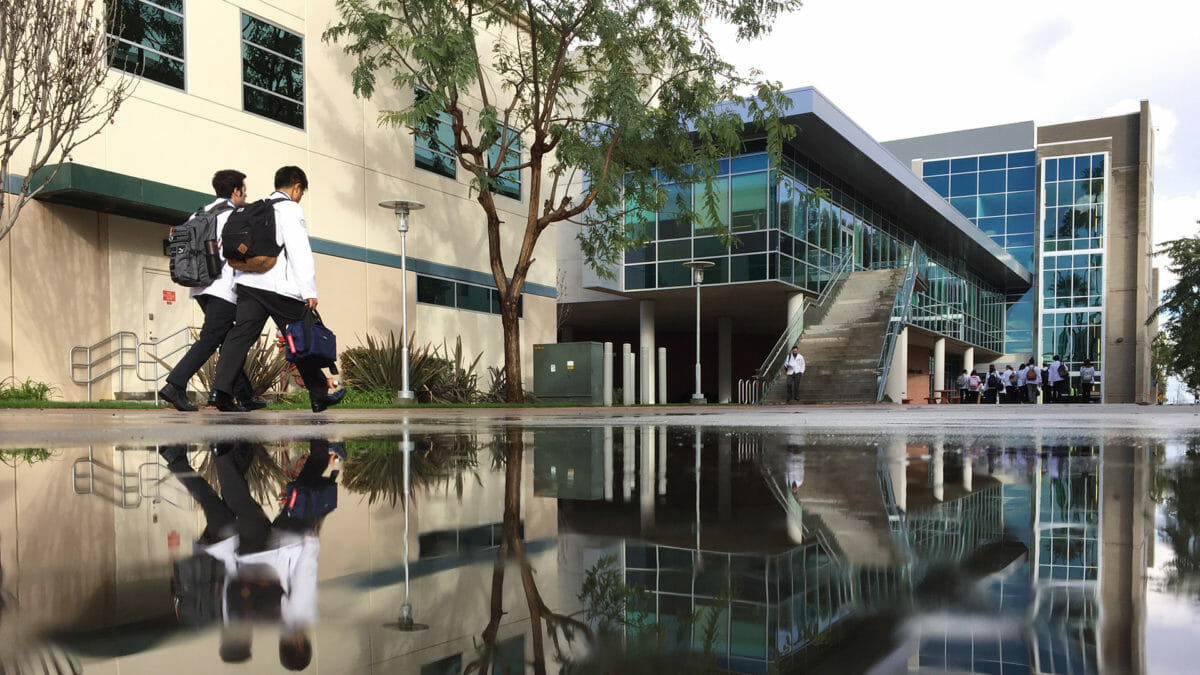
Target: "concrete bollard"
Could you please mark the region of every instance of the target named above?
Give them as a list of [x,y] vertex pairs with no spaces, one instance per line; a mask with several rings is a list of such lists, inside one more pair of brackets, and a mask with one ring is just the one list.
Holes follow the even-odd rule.
[[613,345],[610,341],[603,343],[603,405],[610,408],[613,404],[613,378],[614,374],[613,349]]
[[666,347],[659,347],[657,350],[657,369],[656,380],[658,392],[657,400],[658,404],[666,404],[667,400],[666,373]]

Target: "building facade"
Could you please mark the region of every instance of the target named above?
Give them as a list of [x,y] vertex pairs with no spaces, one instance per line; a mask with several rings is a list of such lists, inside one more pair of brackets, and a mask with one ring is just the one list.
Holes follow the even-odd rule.
[[[381,110],[406,108],[420,92],[381,89],[371,101],[354,97],[350,74],[354,61],[320,35],[337,18],[333,1],[283,5],[257,0],[215,3],[175,0],[109,0],[124,16],[113,54],[112,78],[133,70],[137,89],[103,133],[78,149],[0,245],[0,376],[52,383],[68,401],[156,391],[166,371],[159,359],[172,364],[201,315],[184,288],[172,285],[161,246],[168,228],[213,199],[209,183],[214,171],[230,167],[246,172],[250,199],[267,196],[277,167],[296,164],[307,172],[311,188],[302,203],[313,248],[323,317],[347,347],[401,330],[401,302],[408,302],[409,329],[418,344],[453,344],[459,335],[469,357],[482,352],[479,369],[503,362],[501,321],[487,250],[483,214],[470,193],[471,178],[432,140],[446,135],[446,120],[430,120],[429,137],[377,124]],[[526,365],[532,362],[532,345],[555,339],[555,268],[549,263],[532,267],[522,302],[522,348]],[[427,208],[413,214],[407,240],[408,298],[401,297],[401,245],[394,214],[376,204],[398,198],[422,201]],[[529,200],[520,179],[495,186],[503,219],[521,223]],[[503,251],[510,260],[520,248],[519,232],[504,237]],[[552,261],[556,242],[547,237],[541,258]],[[483,39],[498,40],[503,27],[492,27]]]
[[[721,160],[711,196],[704,185],[668,185],[666,205],[662,209],[630,213],[626,222],[649,243],[628,252],[610,280],[594,273],[569,254],[571,231],[562,230],[560,266],[566,279],[563,302],[568,308],[563,340],[585,339],[635,343],[643,364],[636,385],[644,401],[654,400],[656,369],[646,367],[657,347],[667,346],[666,401],[688,398],[692,360],[702,363],[702,389],[717,401],[734,401],[738,384],[762,378],[773,344],[794,341],[796,330],[819,314],[837,313],[837,309],[808,312],[828,289],[859,272],[914,269],[911,302],[894,321],[888,320],[896,289],[876,289],[870,297],[848,300],[882,302],[880,333],[865,328],[849,342],[823,352],[815,365],[836,378],[841,359],[853,360],[863,383],[861,397],[876,400],[876,392],[893,400],[926,398],[970,364],[1001,356],[1005,337],[1005,297],[1029,291],[1031,276],[1025,265],[986,234],[813,88],[787,91],[793,105],[787,118],[802,130],[785,148],[779,166],[771,167],[761,139],[748,128],[742,155]],[[690,276],[684,264],[697,259],[714,263],[704,274],[699,321],[700,355],[689,342],[696,333]],[[725,227],[734,239],[727,244],[715,233]],[[710,203],[715,203],[719,222],[711,222]],[[839,347],[861,347],[852,357]],[[1017,159],[1031,166],[1032,156]]]
[[1152,265],[1153,130],[1146,100],[1135,114],[1047,126],[1026,122],[889,142],[884,145],[906,163],[954,207],[1037,274],[1038,283],[1024,293],[1006,297],[1005,355],[998,363],[1044,362],[1059,354],[1075,378],[1085,359],[1096,367],[1101,398],[1108,402],[1150,402],[1155,399],[1150,364],[1150,346],[1157,328],[1156,322],[1146,323],[1157,303],[1157,282]]

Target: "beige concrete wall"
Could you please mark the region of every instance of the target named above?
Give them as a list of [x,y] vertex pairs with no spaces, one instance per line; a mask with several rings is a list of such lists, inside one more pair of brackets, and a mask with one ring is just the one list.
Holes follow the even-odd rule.
[[[401,253],[394,214],[376,205],[384,199],[420,199],[428,208],[413,214],[407,242],[409,256],[491,275],[483,210],[473,197],[469,177],[460,166],[455,180],[415,167],[411,132],[377,125],[380,112],[409,105],[413,93],[381,87],[373,101],[355,98],[350,83],[351,59],[319,37],[336,18],[333,0],[306,3],[187,2],[185,16],[186,92],[144,80],[103,133],[72,153],[76,163],[208,193],[213,171],[233,167],[245,172],[251,199],[270,193],[275,169],[293,163],[307,171],[311,188],[302,203],[311,236],[391,254]],[[160,246],[166,227],[59,207],[33,204],[17,226],[19,249],[0,253],[14,260],[0,286],[0,373],[52,382],[67,399],[85,399],[87,389],[70,385],[65,369],[69,347],[129,329],[145,340],[142,270],[167,268]],[[303,131],[242,110],[240,16],[242,10],[304,36],[306,107]],[[358,344],[362,336],[400,330],[398,270],[318,255],[317,280],[323,315],[346,347]],[[484,352],[481,371],[504,360],[499,317],[415,305],[415,275],[409,272],[409,314],[422,341],[451,343],[461,333],[468,353]],[[522,339],[526,385],[531,386],[532,344],[555,340],[555,301],[526,295]],[[29,239],[53,240],[61,255],[69,247],[72,269],[36,284],[21,284],[4,293],[22,257],[24,271],[45,258],[25,255],[37,247]],[[522,175],[523,200],[495,197],[502,219],[502,252],[510,273],[518,254],[529,200],[529,171]],[[555,287],[557,238],[550,232],[540,241],[528,281]],[[62,321],[29,324],[30,314],[44,313],[47,307]],[[149,391],[155,387],[128,376],[125,391]],[[98,229],[90,238],[81,236],[82,223],[90,218]],[[473,118],[481,104],[467,95],[468,118]],[[483,33],[481,50],[498,37],[494,30]],[[92,397],[111,396],[111,387],[101,387]],[[199,324],[201,315],[192,308],[190,323]],[[489,84],[495,92],[495,74],[488,71]]]
[[[10,261],[0,272],[11,289],[11,307],[3,323],[11,322],[8,354],[0,350],[0,358],[5,359],[0,371],[10,373],[19,380],[30,378],[51,384],[68,400],[87,398],[86,386],[72,384],[69,366],[71,347],[90,344],[110,335],[110,287],[107,256],[108,227],[106,216],[75,208],[33,202],[26,206],[17,225],[5,239]],[[111,395],[112,384],[106,380],[93,388],[93,397]]]

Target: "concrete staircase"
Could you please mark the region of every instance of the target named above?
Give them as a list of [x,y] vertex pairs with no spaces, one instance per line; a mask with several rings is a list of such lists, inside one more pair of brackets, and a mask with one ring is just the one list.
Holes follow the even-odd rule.
[[[905,268],[858,271],[849,275],[819,322],[804,329],[797,347],[806,362],[806,371],[801,381],[800,397],[801,403],[875,403],[877,385],[875,370],[886,333],[893,303],[904,282]],[[781,377],[764,393],[763,402],[767,404],[785,403],[787,378]]]

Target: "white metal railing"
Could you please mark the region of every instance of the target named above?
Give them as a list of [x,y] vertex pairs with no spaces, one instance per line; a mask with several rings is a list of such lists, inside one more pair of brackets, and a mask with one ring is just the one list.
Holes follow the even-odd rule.
[[[137,370],[137,376],[142,381],[156,383],[170,373],[170,368],[165,366],[166,360],[171,357],[186,352],[194,342],[193,336],[199,330],[191,327],[185,327],[159,339],[140,343],[138,347]],[[152,376],[143,375],[143,366],[151,366]],[[154,393],[156,406],[159,402],[158,387],[154,386]],[[176,345],[170,347],[163,351],[164,345]]]
[[70,368],[71,378],[74,383],[87,385],[88,401],[92,401],[92,384],[116,372],[120,382],[120,388],[124,389],[124,372],[126,368],[137,366],[138,336],[130,331],[119,331],[91,345],[73,347],[70,353]]

